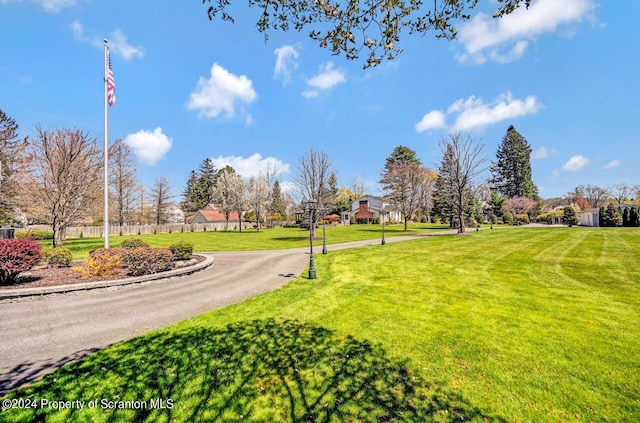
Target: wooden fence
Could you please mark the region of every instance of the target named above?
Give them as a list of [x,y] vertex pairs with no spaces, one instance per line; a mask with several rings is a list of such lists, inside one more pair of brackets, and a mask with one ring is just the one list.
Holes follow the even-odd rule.
[[[138,235],[168,233],[196,232],[213,231],[225,231],[225,222],[216,222],[214,223],[174,224],[150,225],[127,225],[123,226],[115,225],[109,225],[109,235]],[[74,226],[66,228],[65,236],[74,238],[103,237],[104,230],[103,226]],[[294,222],[284,221],[282,222],[269,222],[269,226],[292,226]],[[47,225],[32,225],[25,229],[35,229],[51,231],[51,227]],[[238,222],[229,221],[228,228],[229,231],[237,231],[239,226]],[[250,230],[254,228],[254,224],[250,222],[242,222],[242,230]]]

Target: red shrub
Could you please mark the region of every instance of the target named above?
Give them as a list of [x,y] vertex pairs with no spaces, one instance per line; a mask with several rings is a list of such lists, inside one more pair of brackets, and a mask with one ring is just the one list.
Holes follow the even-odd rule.
[[13,283],[20,273],[27,271],[40,262],[43,256],[41,246],[35,240],[28,238],[23,239],[4,239],[0,240],[0,285]]

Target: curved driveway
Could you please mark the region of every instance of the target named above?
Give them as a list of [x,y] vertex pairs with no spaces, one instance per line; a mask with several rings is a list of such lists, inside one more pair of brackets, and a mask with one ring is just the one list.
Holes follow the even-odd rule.
[[[214,252],[215,265],[192,275],[127,286],[0,301],[0,395],[51,372],[65,364],[108,346],[198,315],[275,289],[303,272],[308,263],[307,249],[242,252]],[[366,245],[378,245],[380,240],[368,240],[328,246],[334,250]],[[387,238],[389,243],[417,236]]]

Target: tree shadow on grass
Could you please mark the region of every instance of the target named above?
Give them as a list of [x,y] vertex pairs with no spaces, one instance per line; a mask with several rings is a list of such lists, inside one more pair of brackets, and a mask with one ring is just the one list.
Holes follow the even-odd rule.
[[[7,398],[41,398],[70,401],[100,401],[96,408],[56,410],[49,408],[4,411],[3,418],[7,421],[44,421],[56,414],[59,421],[219,421],[310,422],[355,421],[368,422],[391,421],[423,422],[427,421],[502,420],[483,412],[456,394],[420,378],[407,366],[407,362],[390,358],[381,346],[349,337],[337,338],[327,329],[295,321],[278,321],[270,319],[236,323],[220,329],[196,328],[173,333],[164,332],[139,338],[120,344],[65,367],[32,386],[12,392]],[[101,400],[114,401],[105,408]],[[129,404],[117,401],[138,401]]]
[[306,235],[308,236],[301,236],[275,237],[273,239],[274,241],[291,242],[308,241],[310,236]]
[[100,350],[94,347],[90,349],[77,351],[58,360],[26,361],[12,368],[4,370],[0,370],[0,396],[40,378],[45,374],[50,373],[67,364],[78,360]]

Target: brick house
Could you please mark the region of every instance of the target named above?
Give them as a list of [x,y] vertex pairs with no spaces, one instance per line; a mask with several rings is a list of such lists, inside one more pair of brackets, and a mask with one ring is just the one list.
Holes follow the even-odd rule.
[[388,199],[381,197],[367,195],[355,200],[354,200],[350,211],[346,211],[342,213],[341,218],[343,222],[350,222],[352,218],[355,223],[372,223],[380,220],[381,216],[385,223],[390,222],[398,222],[402,220],[400,214],[392,203]]

